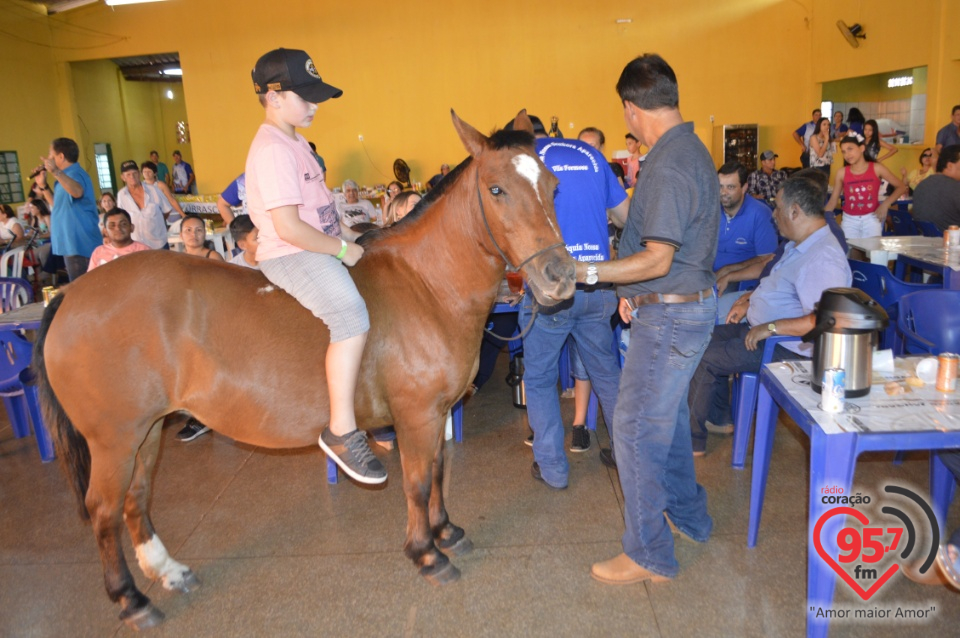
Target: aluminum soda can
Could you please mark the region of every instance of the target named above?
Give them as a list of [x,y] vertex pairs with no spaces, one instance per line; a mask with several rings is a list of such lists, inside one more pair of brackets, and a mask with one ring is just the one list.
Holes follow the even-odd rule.
[[44,307],[48,306],[50,301],[54,295],[56,294],[52,292],[56,289],[52,286],[47,286],[42,288],[42,292]]
[[960,246],[960,226],[952,225],[945,231],[945,247],[956,247]]
[[821,386],[821,407],[825,412],[836,413],[842,412],[844,408],[845,392],[845,371],[840,368],[832,368],[824,370]]
[[953,392],[956,390],[958,369],[958,362],[960,362],[960,356],[953,353],[941,353],[938,358],[938,371],[936,385],[936,390],[940,392]]

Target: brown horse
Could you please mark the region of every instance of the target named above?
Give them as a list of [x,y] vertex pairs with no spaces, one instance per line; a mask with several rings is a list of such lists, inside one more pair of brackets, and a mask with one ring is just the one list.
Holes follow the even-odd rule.
[[[330,335],[324,324],[257,272],[165,251],[148,251],[107,264],[71,284],[47,309],[34,352],[47,423],[56,433],[58,449],[85,516],[91,518],[110,598],[122,605],[121,618],[136,629],[162,622],[163,615],[136,587],[125,561],[119,533],[125,519],[143,572],[169,589],[191,590],[200,584],[189,568],[172,559],[157,536],[148,514],[152,471],[158,455],[163,421],[175,413],[189,413],[216,431],[248,444],[278,449],[314,445],[330,417],[323,359]],[[426,578],[436,584],[455,581],[460,573],[443,552],[456,555],[472,547],[463,530],[450,522],[442,498],[442,430],[447,412],[462,395],[476,372],[482,330],[506,265],[522,269],[539,303],[551,305],[574,294],[574,265],[559,234],[552,203],[556,179],[537,158],[529,119],[521,112],[512,131],[484,136],[452,114],[454,125],[470,156],[399,224],[364,237],[365,255],[351,272],[367,304],[372,325],[364,354],[357,396],[357,418],[362,428],[395,424],[408,509],[405,551]],[[111,369],[109,384],[90,371]],[[236,357],[237,344],[245,344],[245,357]]]

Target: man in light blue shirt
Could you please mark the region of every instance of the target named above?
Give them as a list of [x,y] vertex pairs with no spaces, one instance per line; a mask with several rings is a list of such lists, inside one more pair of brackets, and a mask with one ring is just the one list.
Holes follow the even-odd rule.
[[[94,249],[103,243],[95,200],[92,181],[88,173],[78,164],[79,148],[76,142],[69,138],[56,138],[51,144],[48,155],[43,161],[43,168],[34,179],[46,202],[51,208],[51,237],[53,254],[63,256],[70,282],[87,272],[89,259]],[[47,173],[51,173],[56,181],[52,190],[47,183]]]
[[[716,400],[716,395],[727,392],[726,378],[735,372],[759,372],[764,340],[773,335],[804,335],[815,325],[814,307],[825,289],[851,286],[852,276],[845,254],[824,219],[822,207],[822,192],[817,182],[801,177],[787,180],[777,193],[774,219],[781,235],[788,239],[783,255],[768,276],[761,279],[757,289],[740,298],[730,311],[725,324],[717,327],[691,381],[688,398],[694,455],[701,456],[706,452],[707,433],[705,423],[711,406]],[[789,344],[790,349],[778,344],[776,355],[782,359],[810,356],[810,344]],[[745,317],[748,323],[740,323]]]

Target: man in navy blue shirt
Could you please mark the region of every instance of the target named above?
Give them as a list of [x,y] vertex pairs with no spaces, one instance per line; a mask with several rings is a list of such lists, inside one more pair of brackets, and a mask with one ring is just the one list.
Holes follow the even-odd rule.
[[[568,337],[572,335],[584,366],[599,400],[606,424],[613,423],[621,370],[612,349],[613,337],[610,318],[616,313],[618,301],[613,285],[578,285],[574,297],[553,307],[540,309],[524,339],[524,379],[529,424],[534,433],[532,477],[556,489],[564,489],[568,483],[569,464],[564,449],[564,432],[557,387],[559,355]],[[542,162],[559,180],[554,201],[557,220],[568,251],[576,261],[594,264],[610,259],[607,225],[608,210],[616,225],[622,226],[626,219],[629,200],[602,154],[590,145],[580,141],[547,137],[542,122],[534,116],[530,116],[537,139],[537,152]],[[527,295],[519,313],[519,323],[526,326],[532,314],[532,299]]]
[[[718,171],[720,186],[721,218],[717,254],[713,266],[718,278],[729,271],[739,270],[743,263],[757,256],[774,253],[778,245],[777,233],[769,207],[754,198],[746,196],[748,170],[741,164],[735,161],[724,164]],[[721,290],[717,292],[722,295],[725,291]]]

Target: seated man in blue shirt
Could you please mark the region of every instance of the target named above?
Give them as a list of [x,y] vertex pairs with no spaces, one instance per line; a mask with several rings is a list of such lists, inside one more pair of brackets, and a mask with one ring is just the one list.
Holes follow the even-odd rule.
[[[725,163],[718,171],[720,187],[721,219],[717,252],[713,268],[719,280],[729,273],[743,268],[750,260],[763,255],[772,255],[778,247],[777,231],[769,208],[758,200],[746,196],[748,171],[741,163],[733,161]],[[727,289],[717,289],[721,298],[718,302],[718,310],[721,317],[725,317],[736,298],[736,286],[730,284]],[[728,304],[724,304],[725,293],[733,293],[734,297],[727,297]]]
[[[821,189],[818,183],[808,178],[788,178],[777,193],[774,220],[781,234],[788,240],[782,257],[774,265],[769,275],[762,278],[757,289],[741,297],[728,314],[726,324],[717,326],[691,382],[688,395],[694,455],[703,456],[706,452],[707,432],[704,424],[716,394],[727,392],[726,377],[735,372],[759,372],[765,338],[774,335],[803,335],[814,327],[814,306],[827,288],[851,286],[852,277],[845,253],[824,218]],[[811,344],[790,343],[785,347],[778,344],[776,355],[781,359],[810,356]],[[740,323],[746,317],[747,323]]]

